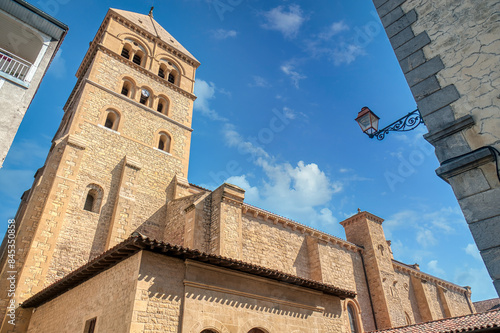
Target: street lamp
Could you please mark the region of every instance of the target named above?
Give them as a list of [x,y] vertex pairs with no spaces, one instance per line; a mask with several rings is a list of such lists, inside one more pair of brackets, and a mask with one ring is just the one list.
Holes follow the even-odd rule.
[[383,140],[387,134],[391,131],[403,132],[412,130],[414,129],[423,122],[423,120],[418,109],[415,110],[409,113],[405,116],[397,120],[391,124],[380,130],[378,130],[378,122],[380,118],[373,113],[369,108],[365,106],[361,110],[358,114],[357,118],[355,119],[361,128],[363,132],[367,134],[371,138],[375,137],[379,140]]

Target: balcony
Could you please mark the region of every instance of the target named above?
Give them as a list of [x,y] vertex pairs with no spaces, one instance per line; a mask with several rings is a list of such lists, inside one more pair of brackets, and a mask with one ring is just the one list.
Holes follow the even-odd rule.
[[27,76],[32,64],[29,62],[8,52],[5,50],[0,48],[0,72],[8,75],[15,79],[16,79],[26,84],[27,83]]

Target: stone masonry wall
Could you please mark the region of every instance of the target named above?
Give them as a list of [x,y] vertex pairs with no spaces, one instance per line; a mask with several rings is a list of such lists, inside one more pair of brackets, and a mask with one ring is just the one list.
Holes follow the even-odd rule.
[[198,333],[206,329],[214,329],[222,333],[233,333],[248,332],[253,328],[258,328],[268,332],[345,332],[347,319],[343,315],[342,307],[343,303],[338,297],[323,294],[315,291],[288,285],[249,275],[197,263],[187,262],[187,269],[185,279],[185,291],[183,323],[183,332]]
[[182,260],[166,257],[161,255],[143,251],[139,274],[134,277],[138,277],[137,286],[137,290],[132,296],[135,300],[134,304],[131,328],[130,333],[153,333],[176,332],[181,331],[179,321],[181,317],[181,308],[184,296],[184,287],[183,283],[185,272],[185,266]]
[[66,333],[83,332],[87,320],[97,317],[96,324],[96,332],[129,332],[132,319],[132,311],[134,304],[134,298],[141,257],[139,253],[94,277],[82,284],[66,292],[60,296],[38,307],[32,315],[28,333],[48,333],[55,332]]
[[321,277],[320,281],[350,290],[354,290],[359,294],[356,298],[361,309],[362,322],[366,331],[375,329],[369,295],[367,291],[366,279],[360,253],[323,240],[318,240],[318,254],[308,248],[307,239],[307,234],[290,226],[285,226],[280,223],[275,223],[270,219],[266,221],[259,216],[255,217],[250,214],[242,214],[243,257],[245,261],[271,268],[308,279],[319,279],[311,274],[314,256],[319,255]]

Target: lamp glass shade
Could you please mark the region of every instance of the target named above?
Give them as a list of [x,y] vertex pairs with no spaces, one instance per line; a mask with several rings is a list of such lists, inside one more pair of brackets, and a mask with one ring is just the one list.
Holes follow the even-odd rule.
[[358,116],[355,120],[357,121],[363,132],[369,135],[373,135],[378,129],[378,125],[379,117],[374,114],[369,108],[365,107],[364,106],[358,114]]

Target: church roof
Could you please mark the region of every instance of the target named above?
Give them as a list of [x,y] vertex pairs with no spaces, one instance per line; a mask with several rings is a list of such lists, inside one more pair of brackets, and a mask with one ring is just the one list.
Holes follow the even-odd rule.
[[109,10],[125,18],[134,24],[140,27],[148,32],[153,35],[157,37],[170,46],[174,48],[182,53],[187,56],[198,62],[198,60],[185,48],[168,32],[151,16],[114,8],[110,8]]
[[136,232],[132,236],[102,254],[85,265],[70,273],[33,296],[21,304],[21,307],[26,308],[37,307],[63,294],[68,290],[77,286],[135,254],[142,250],[153,252],[160,254],[185,260],[192,260],[246,273],[319,291],[342,298],[355,298],[356,292],[336,287],[332,285],[311,280],[299,277],[276,270],[248,263],[238,260],[202,252],[148,238]]
[[492,299],[475,302],[472,302],[477,312],[483,312],[492,310],[496,310],[500,309],[500,298],[496,298]]
[[492,311],[479,313],[427,322],[385,330],[375,331],[373,333],[377,332],[384,333],[446,333],[471,332],[494,332],[492,331],[498,332],[498,328],[500,327],[500,310],[496,310]]

